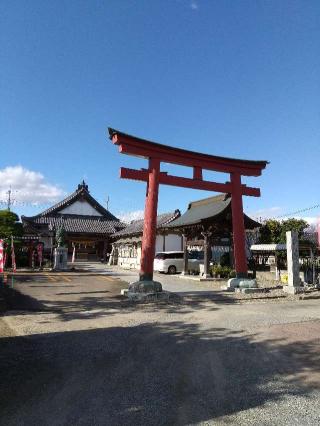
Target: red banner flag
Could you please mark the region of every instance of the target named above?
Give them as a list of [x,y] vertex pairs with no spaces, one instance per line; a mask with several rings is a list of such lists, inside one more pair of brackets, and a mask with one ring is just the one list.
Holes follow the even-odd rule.
[[3,241],[4,240],[0,239],[0,273],[3,273],[4,269],[4,252]]
[[42,265],[43,255],[43,245],[39,243],[37,246],[38,261],[41,268]]
[[11,237],[11,254],[12,266],[12,270],[15,274],[16,270],[16,264],[15,255],[14,246],[13,237]]

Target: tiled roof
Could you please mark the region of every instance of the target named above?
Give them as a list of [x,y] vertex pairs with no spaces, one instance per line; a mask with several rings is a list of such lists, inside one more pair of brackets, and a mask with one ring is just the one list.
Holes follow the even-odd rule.
[[36,216],[47,216],[58,212],[78,200],[85,200],[94,208],[101,214],[106,218],[110,220],[114,220],[118,221],[119,220],[94,199],[90,194],[88,188],[88,184],[87,186],[83,180],[82,184],[79,184],[77,190],[67,197],[53,206],[39,214]]
[[49,230],[50,231],[54,231],[62,226],[67,233],[108,234],[112,234],[116,232],[124,226],[120,221],[107,220],[107,219],[100,217],[73,215],[60,215],[58,216],[40,216],[32,218],[22,218],[25,223],[32,224],[33,228],[35,226],[47,225]]
[[[117,218],[102,206],[89,194],[88,187],[83,181],[78,187],[76,191],[60,202],[39,214],[32,217],[21,217],[26,234],[29,230],[37,228],[37,232],[45,233],[45,228],[49,231],[54,231],[62,226],[67,233],[76,233],[97,234],[110,235],[122,229],[125,225]],[[96,215],[86,215],[68,214],[60,213],[60,211],[78,200],[85,200],[99,213]]]
[[[189,227],[203,223],[207,223],[210,221],[217,222],[223,219],[227,219],[231,222],[231,198],[230,194],[222,194],[189,203],[187,211],[182,215],[168,225],[168,228],[176,228]],[[252,229],[261,226],[260,224],[244,214],[245,225],[246,229]]]
[[[133,235],[142,234],[143,231],[144,219],[140,219],[142,220],[136,220],[131,222],[130,224],[120,231],[114,234],[113,237],[118,237],[129,236]],[[180,212],[179,210],[174,210],[176,211],[172,212],[161,214],[157,216],[157,229],[164,227],[170,223],[172,221],[179,217],[181,213]]]

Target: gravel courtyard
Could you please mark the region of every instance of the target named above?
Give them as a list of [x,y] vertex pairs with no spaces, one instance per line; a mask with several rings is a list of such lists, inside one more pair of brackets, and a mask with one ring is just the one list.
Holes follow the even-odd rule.
[[94,268],[87,273],[43,274],[29,274],[18,276],[15,288],[23,295],[14,299],[9,310],[0,317],[0,337],[1,385],[0,412],[1,424],[8,425],[180,425],[200,424],[229,425],[320,425],[320,300],[266,302],[261,300],[239,303],[219,297],[207,285],[171,277],[159,277],[168,283],[163,286],[179,292],[181,297],[168,304],[134,304],[120,296],[120,289],[126,287],[130,274],[118,270]]

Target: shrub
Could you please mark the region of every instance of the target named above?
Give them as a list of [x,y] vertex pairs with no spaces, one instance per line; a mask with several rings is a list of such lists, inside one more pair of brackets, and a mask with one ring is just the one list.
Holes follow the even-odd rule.
[[231,278],[236,276],[236,275],[235,271],[231,269],[232,268],[228,266],[214,265],[211,269],[211,275],[222,278]]
[[232,269],[231,270],[229,274],[229,278],[235,278],[236,276],[236,271]]

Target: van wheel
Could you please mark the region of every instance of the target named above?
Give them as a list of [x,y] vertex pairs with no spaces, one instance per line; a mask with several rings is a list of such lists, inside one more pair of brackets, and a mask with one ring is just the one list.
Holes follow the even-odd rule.
[[168,274],[176,274],[176,270],[177,271],[175,266],[174,265],[170,265],[172,266],[169,266],[168,270]]

